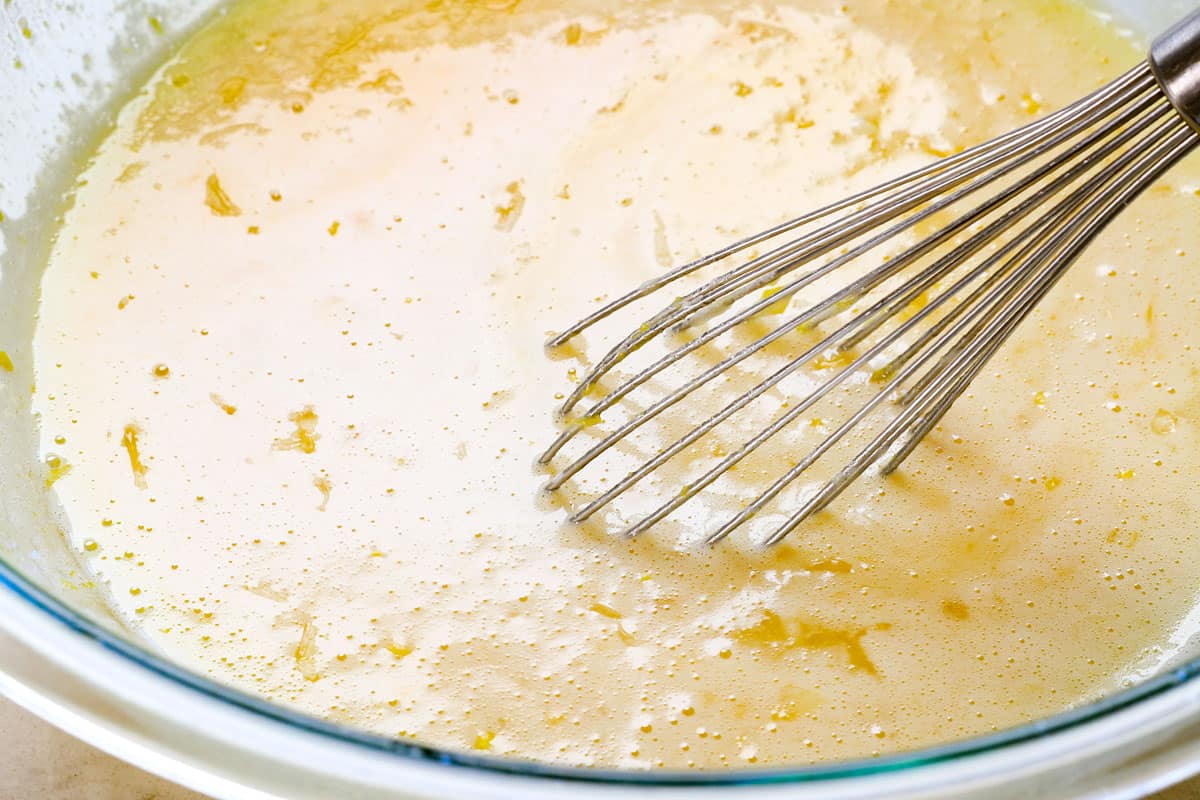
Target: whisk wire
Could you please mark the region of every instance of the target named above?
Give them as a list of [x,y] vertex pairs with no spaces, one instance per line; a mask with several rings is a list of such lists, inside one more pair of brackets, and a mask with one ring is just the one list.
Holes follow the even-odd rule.
[[[601,422],[601,415],[695,352],[784,303],[869,256],[878,262],[624,420],[551,478],[546,488],[555,490],[644,425],[775,342],[846,314],[833,332],[810,345],[643,462],[572,515],[574,521],[586,520],[799,370],[830,351],[850,356],[830,377],[785,404],[785,411],[624,531],[630,536],[643,532],[672,514],[857,374],[886,358],[869,379],[881,386],[801,458],[705,539],[713,544],[761,512],[828,452],[876,416],[887,399],[898,404],[839,471],[819,485],[766,537],[765,544],[777,543],[813,514],[823,509],[874,464],[889,475],[914,451],[1094,237],[1141,191],[1200,142],[1200,135],[1166,99],[1150,65],[1145,62],[1090,95],[1023,128],[754,235],[673,270],[610,303],[550,341],[558,346],[602,319],[684,277],[748,249],[820,222],[816,227],[709,280],[665,306],[608,351],[584,377],[561,406],[566,415],[624,359],[662,334],[715,320],[706,330],[668,351],[608,391],[563,430],[539,460],[548,464],[575,436]],[[924,225],[937,225],[892,256],[870,256]],[[741,303],[759,289],[763,297]]]
[[[1070,107],[983,145],[974,147],[883,185],[893,189],[867,190],[870,197],[881,196],[886,199],[783,245],[713,279],[662,309],[607,353],[579,383],[562,405],[561,414],[567,414],[604,374],[649,340],[685,321],[697,308],[712,307],[720,301],[739,297],[771,283],[781,274],[817,257],[979,175],[1014,156],[1020,160],[1009,169],[1018,167],[1045,151],[1042,136],[1057,144],[1087,127],[1087,118],[1065,113]],[[1073,105],[1095,103],[1093,113],[1106,114],[1121,102],[1157,86],[1147,66],[1142,64],[1112,85]],[[850,207],[848,201],[842,201],[781,225],[779,233],[788,232],[804,225]],[[601,310],[569,330],[582,330],[616,310]],[[827,274],[837,267],[826,265],[795,291]],[[692,263],[707,266],[722,259],[711,256]],[[1118,85],[1130,93],[1129,97],[1112,94]],[[677,277],[692,273],[692,265],[684,265]],[[570,338],[563,334],[550,341],[550,346]],[[748,239],[760,243],[769,238],[760,234]],[[1034,140],[1038,152],[1031,152],[1026,139]],[[641,290],[625,296],[632,303]],[[725,255],[743,250],[739,243]],[[610,305],[625,304],[625,297]],[[787,296],[779,292],[776,301]],[[667,283],[650,282],[661,287]],[[929,182],[919,182],[929,176]]]
[[1085,246],[1138,194],[1191,147],[1176,149],[1194,135],[1179,119],[1170,119],[1166,127],[1176,128],[1176,133],[1144,153],[1129,169],[1125,163],[1108,178],[1106,191],[1094,196],[1081,213],[1049,241],[1030,259],[1035,268],[1047,264],[1032,282],[1026,283],[1026,270],[1013,274],[1021,279],[1013,285],[1014,295],[1001,309],[992,309],[988,323],[978,335],[967,334],[963,339],[965,346],[956,358],[943,369],[932,371],[935,375],[906,408],[832,479],[828,481],[763,543],[768,545],[780,541],[811,515],[823,509],[896,442],[904,428],[917,421],[933,406],[943,414],[1078,256]]
[[[1192,149],[1195,145],[1190,131],[1174,123],[1170,149],[1162,155],[1161,160],[1148,167],[1148,171],[1133,186],[1112,202],[1112,207],[1095,227],[1085,230],[1070,247],[1069,254],[1064,261],[1063,270],[1073,262],[1095,234],[1106,225],[1141,191]],[[940,420],[986,363],[989,353],[971,371],[960,378],[953,388],[912,432],[907,438],[902,448],[881,467],[881,473],[887,475],[894,471],[923,438]],[[1010,329],[1005,335],[1005,339],[1012,333]],[[996,347],[1003,343],[1003,338]]]
[[[779,325],[769,334],[742,349],[641,413],[592,449],[551,481],[550,488],[556,488],[569,479],[614,441],[624,437],[711,380],[802,325],[812,325],[823,320],[829,311],[866,293],[1062,166],[1052,161],[1019,182],[999,192],[956,220],[827,298]],[[816,272],[821,277],[859,257],[906,229],[941,211],[981,187],[977,182],[883,233],[763,299],[663,357],[607,394],[584,414],[584,419],[593,420],[635,389],[682,358],[808,285]],[[1043,191],[980,233],[957,251],[958,261],[940,261],[934,267],[948,270],[1017,222],[1047,194]],[[1153,98],[1146,98],[1093,133],[1085,145],[1102,139],[1154,105]],[[570,424],[540,458],[546,464],[584,425]],[[1126,141],[1124,136],[1076,165],[1068,174],[1073,177]],[[852,321],[863,329],[842,348],[848,347],[871,333],[876,326],[869,325],[875,308]],[[1044,147],[1031,152],[1022,163],[1061,141],[1057,136]],[[827,341],[819,346],[824,350],[834,343]],[[1052,187],[1056,192],[1062,182],[1057,180]],[[807,353],[799,358],[806,360],[814,354]]]
[[1001,134],[987,143],[970,148],[845,198],[742,239],[645,282],[636,289],[612,301],[547,341],[547,348],[560,347],[583,331],[627,306],[686,276],[756,245],[843,210],[854,207],[868,200],[891,192],[974,157],[984,148],[1005,146],[1032,138],[1047,130],[1054,130],[1076,117],[1078,111],[1091,106],[1104,107],[1132,87],[1152,85],[1152,75],[1148,65],[1143,63],[1088,95],[1026,126]]
[[[1053,222],[1053,215],[1047,215],[960,279],[913,316],[811,393],[773,423],[690,485],[689,493],[676,496],[626,531],[630,536],[644,531],[686,502],[691,492],[703,489],[792,422],[846,379],[922,323],[948,301],[1022,245],[1022,249],[925,332],[920,339],[882,369],[885,375],[895,376],[895,380],[880,392],[880,398],[887,396],[890,389],[900,385],[909,373],[895,375],[911,355],[924,351],[931,357],[938,349],[925,351],[924,346],[969,308],[978,308],[974,302],[1017,265],[1038,243],[1025,241]],[[635,483],[639,479],[709,431],[743,403],[744,396],[665,450],[580,511],[575,518],[581,521]],[[944,269],[930,268],[934,274],[894,292],[880,304],[899,294],[902,300],[908,300],[961,261],[955,255],[965,244],[938,263],[949,262]],[[1082,162],[1018,207],[1026,210],[1080,175],[1089,165]],[[1102,153],[1115,149],[1138,133],[1137,129],[1128,129],[1107,145]],[[790,362],[793,368],[803,365],[819,346]],[[797,466],[802,471],[826,451],[822,449],[811,454],[811,461]],[[1087,195],[1078,191],[1070,206],[1077,206]],[[991,231],[985,229],[974,237],[985,238]],[[1068,210],[1065,203],[1055,210],[1060,213]],[[827,442],[830,447],[838,438],[836,434]],[[822,344],[838,338],[840,330]],[[710,536],[710,541],[718,541],[721,535]],[[842,330],[856,322],[859,317],[847,324]]]
[[[925,320],[967,285],[993,266],[1023,239],[1015,239],[949,289],[932,300],[919,312],[804,398],[774,423],[687,487],[688,491],[681,493],[641,521],[626,530],[627,534],[634,535],[656,523],[687,500],[692,492],[704,488],[762,443],[781,430],[857,371]],[[847,335],[864,320],[872,318],[872,309],[853,318],[830,336],[810,348],[649,460],[574,515],[574,521],[582,521],[691,444],[805,364],[818,354],[834,346],[845,347]],[[903,308],[923,291],[992,239],[1000,226],[1010,227],[1023,212],[1077,177],[1090,166],[1090,162],[1080,162],[1057,180],[955,249],[923,272],[919,278],[898,288],[877,303],[877,307]],[[990,285],[989,280],[935,323],[923,336],[931,338],[972,305],[972,301]],[[1133,136],[1137,130],[1129,129],[1099,152],[1102,156]],[[1032,236],[1039,228],[1035,227],[1023,232],[1022,237]],[[795,327],[786,322],[779,330],[786,332]],[[921,348],[914,344],[905,353],[918,352]],[[679,391],[687,394],[694,386],[690,384]],[[1051,217],[1046,217],[1038,225],[1048,225]],[[992,279],[997,280],[1005,273],[997,272]],[[814,460],[825,451],[814,451]],[[593,449],[603,449],[606,443],[602,442]],[[620,438],[624,429],[611,435]]]
[[[625,437],[721,374],[802,325],[814,325],[844,301],[857,299],[929,252],[1061,167],[1061,163],[1049,162],[1015,184],[1004,189],[949,224],[822,301],[775,327],[774,331],[736,352],[627,422],[554,477],[547,487],[558,488],[616,441]],[[1126,142],[1135,131],[1128,130],[1093,154],[1086,156],[1063,176],[975,235],[914,279],[915,295],[1016,223],[1041,201]],[[660,359],[606,395],[584,414],[584,419],[594,421],[609,408],[667,367],[778,302],[781,296],[792,296],[813,272],[772,294]],[[879,313],[894,293],[855,319],[849,324],[797,359],[792,367],[771,375],[767,387],[778,383],[819,352],[836,344],[844,350],[871,334],[887,315]],[[1154,106],[1148,97],[1090,135],[1084,145],[1092,145]],[[897,226],[825,265],[820,271],[827,273],[861,256],[899,231]],[[545,464],[586,426],[572,422],[539,459]],[[938,212],[980,187],[974,184],[931,208]],[[731,414],[761,394],[761,390],[729,410]],[[929,218],[930,212],[922,212],[913,219]],[[656,457],[655,466],[667,460]]]

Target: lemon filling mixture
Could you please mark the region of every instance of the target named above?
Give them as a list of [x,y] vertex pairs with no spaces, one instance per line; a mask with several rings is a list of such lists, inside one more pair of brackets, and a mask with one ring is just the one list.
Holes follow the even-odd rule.
[[[635,541],[613,535],[638,498],[573,527],[561,507],[602,490],[646,454],[625,451],[550,501],[533,460],[557,433],[551,410],[605,350],[592,334],[549,358],[545,336],[675,264],[1053,110],[1138,61],[1140,51],[1089,10],[1069,2],[722,0],[435,0],[429,3],[241,0],[192,37],[127,106],[83,173],[45,274],[35,350],[46,485],[61,505],[66,534],[110,594],[114,610],[162,654],[213,679],[325,718],[435,746],[571,765],[710,769],[805,763],[885,754],[1003,729],[1088,701],[1136,680],[1173,656],[1190,631],[1200,501],[1192,490],[1200,416],[1198,177],[1187,163],[1151,190],[1093,246],[896,475],[869,477],[771,551],[739,532],[712,550],[693,543],[763,486],[755,465]],[[680,490],[668,472],[652,491]]]

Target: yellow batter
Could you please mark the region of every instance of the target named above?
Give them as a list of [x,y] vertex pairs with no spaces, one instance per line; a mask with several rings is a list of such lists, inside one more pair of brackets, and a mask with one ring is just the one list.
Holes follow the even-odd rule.
[[[1057,2],[771,0],[754,4],[701,0],[435,0],[430,3],[245,0],[195,36],[127,107],[83,174],[45,277],[35,356],[47,484],[61,501],[71,537],[126,618],[164,655],[219,680],[317,715],[437,746],[583,766],[716,768],[865,757],[997,730],[1086,701],[1135,679],[1173,653],[1196,594],[1198,393],[1196,173],[1183,168],[1145,197],[1086,256],[896,477],[868,479],[775,550],[760,552],[739,532],[715,550],[687,547],[688,518],[629,543],[612,537],[605,518],[577,529],[539,495],[534,458],[556,433],[550,409],[601,350],[586,340],[575,357],[547,359],[544,336],[650,276],[742,235],[1054,109],[1134,63],[1139,53],[1083,7]],[[736,493],[697,500],[704,514],[737,508]]]

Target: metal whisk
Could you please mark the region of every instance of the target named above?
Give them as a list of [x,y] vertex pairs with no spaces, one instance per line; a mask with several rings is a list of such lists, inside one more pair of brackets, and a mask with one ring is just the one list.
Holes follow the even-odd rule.
[[[1013,132],[737,242],[642,285],[549,340],[548,348],[560,347],[587,328],[678,281],[753,248],[770,248],[674,299],[620,341],[583,377],[562,405],[565,429],[539,460],[546,465],[583,431],[599,440],[553,476],[546,488],[555,490],[644,425],[776,342],[819,325],[833,330],[649,458],[572,514],[573,521],[584,521],[807,364],[832,352],[838,371],[804,395],[791,397],[775,420],[676,492],[665,493],[656,509],[630,525],[625,533],[635,536],[670,515],[838,388],[856,384],[878,387],[827,436],[706,538],[714,544],[757,514],[851,432],[874,420],[878,431],[764,540],[773,545],[831,502],[874,463],[887,475],[901,464],[1086,247],[1140,193],[1200,142],[1200,14],[1198,10],[1154,41],[1147,61],[1085,98]],[[812,285],[834,288],[787,318],[721,359],[640,409],[607,433],[601,416],[652,380],[660,386],[675,368],[710,343],[747,334],[751,320],[761,321]],[[658,336],[708,326],[611,389],[580,413],[576,408],[625,359]],[[901,236],[912,243],[892,253]]]

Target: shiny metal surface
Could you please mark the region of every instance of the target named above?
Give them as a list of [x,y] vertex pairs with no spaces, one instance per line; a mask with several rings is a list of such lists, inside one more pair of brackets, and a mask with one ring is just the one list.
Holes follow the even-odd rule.
[[1200,10],[1197,10],[1170,28],[1154,41],[1150,49],[1149,61],[1166,94],[1179,112],[1195,127],[1200,131]]
[[[867,444],[839,457],[842,466],[820,483],[763,542],[774,545],[828,504],[874,464],[889,474],[908,456],[1096,235],[1146,187],[1200,143],[1195,114],[1200,108],[1200,13],[1192,14],[1156,42],[1151,59],[1077,103],[1022,128],[867,191],[749,237],[674,270],[612,302],[548,341],[551,349],[664,288],[761,244],[771,249],[677,297],[610,349],[578,384],[559,410],[568,422],[539,460],[545,466],[586,429],[601,438],[553,475],[546,489],[556,490],[635,431],[736,367],[763,372],[763,378],[571,514],[573,521],[586,520],[812,361],[834,352],[850,363],[805,395],[790,395],[787,410],[688,485],[667,490],[657,508],[624,529],[626,535],[637,535],[669,516],[853,377],[867,372],[880,387],[870,398],[835,421],[835,430],[706,537],[713,544],[749,521],[830,452],[866,429]],[[603,414],[652,381],[668,380],[666,371],[708,346],[733,350],[722,338],[756,321],[782,301],[801,310],[684,383],[647,402],[609,433],[602,432]],[[581,413],[577,405],[627,358],[659,336],[706,325],[696,336],[619,383]],[[751,361],[777,340],[826,322],[835,330],[776,369]],[[924,224],[935,229],[895,256],[886,249]],[[897,316],[920,298],[930,299],[907,321]],[[827,293],[814,300],[801,294],[814,285]]]

